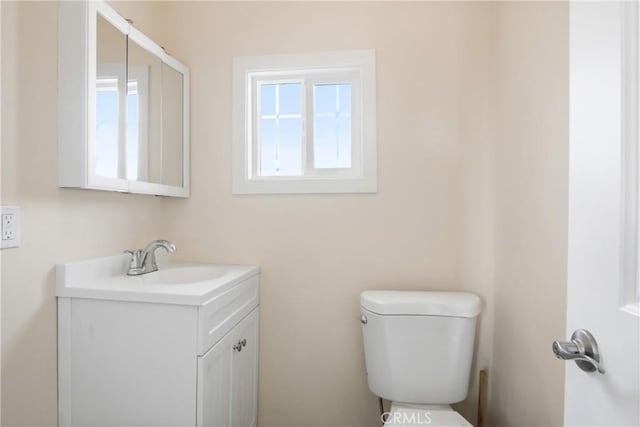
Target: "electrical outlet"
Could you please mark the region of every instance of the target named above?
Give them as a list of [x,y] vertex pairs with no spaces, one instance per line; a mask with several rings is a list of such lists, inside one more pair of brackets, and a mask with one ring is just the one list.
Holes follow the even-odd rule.
[[1,248],[5,248],[20,247],[20,208],[16,206],[2,206],[1,211]]

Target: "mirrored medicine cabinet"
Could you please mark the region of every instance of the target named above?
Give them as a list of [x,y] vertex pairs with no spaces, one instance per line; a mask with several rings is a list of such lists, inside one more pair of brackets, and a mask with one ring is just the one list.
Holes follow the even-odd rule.
[[59,2],[59,186],[180,197],[189,197],[189,70],[102,1]]

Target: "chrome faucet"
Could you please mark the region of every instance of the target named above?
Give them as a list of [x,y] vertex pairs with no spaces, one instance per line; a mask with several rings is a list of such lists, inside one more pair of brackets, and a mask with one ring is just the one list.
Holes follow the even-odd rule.
[[130,265],[127,274],[131,276],[140,275],[157,271],[158,269],[155,254],[156,249],[161,247],[170,253],[174,252],[176,249],[175,245],[169,241],[165,240],[155,240],[148,244],[145,249],[129,250],[124,252],[131,255]]

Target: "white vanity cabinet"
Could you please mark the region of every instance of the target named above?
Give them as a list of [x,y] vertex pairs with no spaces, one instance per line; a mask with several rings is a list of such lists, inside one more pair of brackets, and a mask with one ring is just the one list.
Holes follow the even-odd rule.
[[257,422],[259,283],[259,268],[250,266],[215,266],[175,264],[161,267],[158,272],[133,277],[125,276],[128,255],[57,265],[59,394],[59,426],[160,427],[255,427]]

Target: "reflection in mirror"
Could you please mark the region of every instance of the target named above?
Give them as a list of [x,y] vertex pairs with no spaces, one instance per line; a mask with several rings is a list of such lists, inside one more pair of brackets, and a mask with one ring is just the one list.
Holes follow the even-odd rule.
[[126,71],[126,36],[119,31],[100,15],[98,13],[97,18],[96,79],[96,109],[95,160],[95,174],[102,177],[123,178],[125,174],[124,165],[125,128],[124,107],[125,99],[124,90]]
[[155,183],[183,187],[184,105],[184,75],[125,35],[99,14],[97,18],[96,102],[95,174],[99,176]]
[[179,186],[183,186],[183,154],[184,132],[183,126],[184,112],[184,105],[183,92],[184,78],[182,74],[163,62],[162,69],[162,82],[163,82],[162,93],[162,183],[166,185]]
[[127,175],[128,179],[157,183],[162,183],[162,135],[161,131],[162,111],[162,63],[160,59],[129,38],[128,42],[128,79],[129,91],[127,103],[131,110],[127,115]]
[[127,179],[132,180],[147,181],[147,168],[149,132],[149,67],[144,65],[129,65],[128,72],[127,113],[127,131],[126,135],[127,167]]

